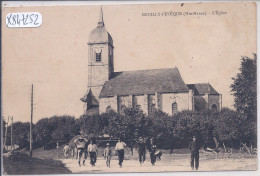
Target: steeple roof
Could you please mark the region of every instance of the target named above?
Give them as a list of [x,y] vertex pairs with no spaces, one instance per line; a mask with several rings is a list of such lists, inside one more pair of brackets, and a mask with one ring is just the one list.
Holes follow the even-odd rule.
[[97,25],[97,27],[93,30],[91,32],[89,36],[89,44],[100,43],[109,43],[113,45],[113,41],[111,36],[106,29],[105,26],[103,18],[103,11],[101,6],[99,18]]
[[104,27],[105,26],[104,23],[103,18],[103,14],[102,5],[100,9],[100,14],[98,24],[99,27]]
[[86,102],[87,102],[88,105],[97,106],[99,105],[99,102],[93,94],[91,89],[89,89],[86,94],[85,94],[83,98],[81,98],[81,101]]

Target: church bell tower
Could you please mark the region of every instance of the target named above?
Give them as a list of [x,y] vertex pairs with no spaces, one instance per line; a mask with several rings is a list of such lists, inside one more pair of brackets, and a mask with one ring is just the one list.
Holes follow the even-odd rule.
[[113,41],[111,36],[106,29],[103,18],[103,12],[101,7],[100,14],[97,26],[94,30],[92,30],[89,36],[88,47],[88,82],[87,91],[83,98],[80,99],[85,103],[84,113],[86,113],[92,108],[98,109],[99,103],[99,95],[106,81],[110,79],[113,72],[114,72],[113,55]]

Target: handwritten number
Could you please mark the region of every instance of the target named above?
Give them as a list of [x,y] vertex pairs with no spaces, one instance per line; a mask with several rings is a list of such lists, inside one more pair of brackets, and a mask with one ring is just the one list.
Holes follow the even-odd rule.
[[8,27],[38,27],[41,23],[41,14],[36,13],[32,13],[31,12],[27,13],[9,13],[6,17],[6,23]]
[[36,19],[34,23],[36,25],[40,24],[35,22],[38,20],[38,16],[39,15],[35,14]]
[[28,23],[32,23],[33,21],[32,16],[35,14],[31,14],[30,17],[30,22]]

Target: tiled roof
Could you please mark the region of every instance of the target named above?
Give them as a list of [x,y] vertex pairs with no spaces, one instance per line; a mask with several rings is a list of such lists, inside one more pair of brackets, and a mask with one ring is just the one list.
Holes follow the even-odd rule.
[[105,83],[99,97],[108,97],[118,95],[128,95],[149,94],[153,94],[156,92],[186,92],[189,90],[182,78],[177,68],[163,69],[143,70],[135,71],[115,72],[112,79],[111,79]]
[[197,84],[187,84],[187,85],[189,89],[193,89],[194,91],[194,95],[202,95],[207,93],[213,95],[219,95],[219,93],[208,83],[199,83]]

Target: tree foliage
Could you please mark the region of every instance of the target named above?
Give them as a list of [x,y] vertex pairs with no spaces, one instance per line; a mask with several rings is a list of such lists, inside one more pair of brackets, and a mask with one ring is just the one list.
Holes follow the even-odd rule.
[[[20,122],[17,122],[13,123],[13,144],[17,144],[21,148],[25,147],[28,142],[29,137],[30,125],[28,122],[24,123]],[[7,131],[6,145],[11,145],[11,127],[9,124]]]
[[240,72],[235,76],[237,77],[232,78],[233,82],[232,86],[231,84],[231,89],[232,93],[235,97],[235,102],[234,106],[238,112],[244,114],[247,118],[252,119],[256,119],[257,113],[256,115],[257,103],[257,69],[256,71],[257,63],[257,56],[258,55],[254,54],[254,58],[252,59],[248,57],[242,57],[241,62],[241,66],[239,69]]
[[79,127],[76,123],[76,119],[74,117],[65,115],[63,116],[54,116],[50,118],[44,118],[38,121],[33,129],[33,132],[36,136],[35,140],[40,146],[44,146],[48,143],[52,141],[68,141],[73,137],[79,133]]
[[241,61],[241,65],[239,69],[239,73],[235,76],[237,77],[232,78],[233,82],[231,86],[231,91],[235,98],[235,102],[234,105],[236,109],[236,110],[239,114],[237,116],[242,122],[239,129],[240,132],[244,132],[240,136],[241,140],[248,144],[250,143],[256,146],[257,130],[257,56],[255,53],[253,58],[246,57],[242,57]]

